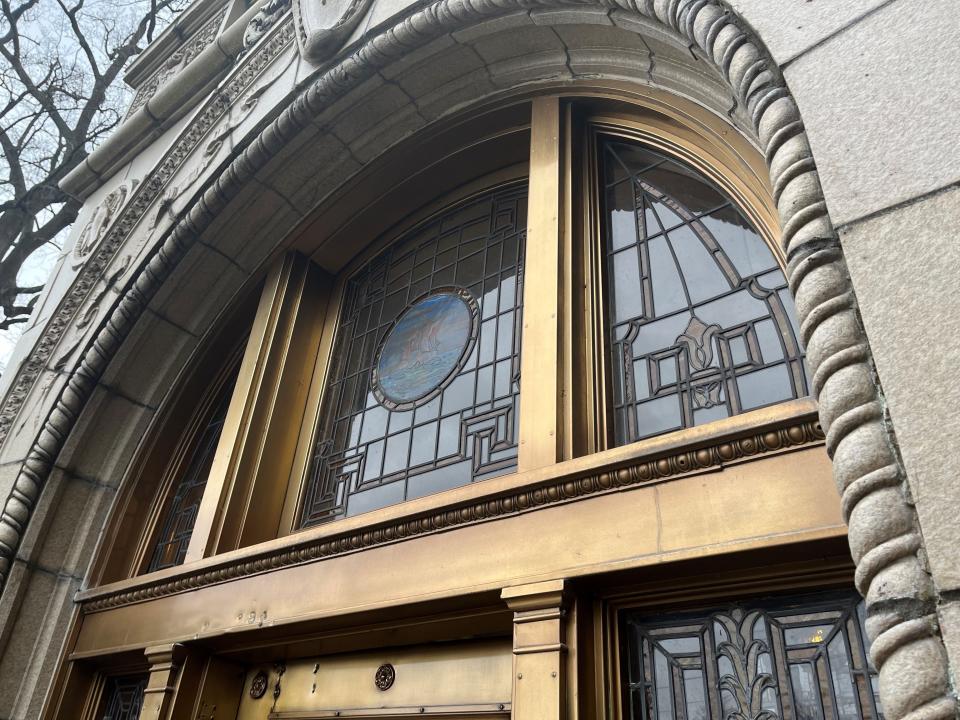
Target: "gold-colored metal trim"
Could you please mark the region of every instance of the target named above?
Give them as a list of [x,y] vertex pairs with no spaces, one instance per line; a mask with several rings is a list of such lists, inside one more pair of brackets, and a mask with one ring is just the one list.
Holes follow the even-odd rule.
[[394,718],[398,720],[421,717],[430,717],[436,720],[461,720],[480,717],[498,717],[509,718],[511,714],[511,703],[506,701],[502,703],[488,704],[430,706],[365,708],[326,710],[292,711],[272,712],[268,715],[269,720],[319,720],[323,718],[340,717],[353,718],[357,720],[380,720],[386,718]]
[[273,539],[278,536],[288,494],[297,492],[300,485],[290,488],[290,474],[307,396],[302,391],[315,368],[316,348],[325,325],[325,311],[331,281],[321,269],[300,255],[291,254],[275,265],[267,281],[250,336],[187,553],[187,561]]
[[672,433],[522,473],[504,476],[308,529],[288,537],[133,579],[83,591],[77,595],[87,613],[181,592],[287,566],[340,555],[505,516],[534,511],[544,507],[640,485],[655,483],[809,445],[821,445],[824,439],[811,400],[798,400],[775,407],[743,414],[685,431]]
[[561,111],[559,97],[536,97],[532,103],[528,216],[523,289],[523,309],[520,377],[522,384],[519,415],[518,471],[525,471],[554,464],[559,460],[562,446],[561,396],[564,358],[560,349],[564,319],[560,311],[563,269],[561,254],[563,241],[561,208],[563,204]]

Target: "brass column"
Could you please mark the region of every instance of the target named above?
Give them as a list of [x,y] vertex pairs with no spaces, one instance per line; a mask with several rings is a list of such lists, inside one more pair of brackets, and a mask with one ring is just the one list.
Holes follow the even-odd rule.
[[144,652],[150,667],[150,674],[147,686],[144,692],[144,698],[140,716],[142,720],[166,720],[171,713],[174,695],[176,691],[179,673],[186,654],[184,646],[176,644],[147,647]]
[[565,580],[557,580],[505,588],[500,595],[514,612],[513,653],[513,677],[512,720],[562,720],[565,716],[565,651]]

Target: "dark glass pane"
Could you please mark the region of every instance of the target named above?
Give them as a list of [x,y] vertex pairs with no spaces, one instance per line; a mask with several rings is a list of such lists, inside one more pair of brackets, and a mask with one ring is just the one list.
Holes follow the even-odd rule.
[[526,188],[516,186],[491,192],[446,211],[414,229],[356,272],[347,282],[344,308],[339,322],[301,521],[305,526],[374,509],[506,472],[516,466],[515,412],[519,367],[522,258],[526,216]]
[[168,507],[165,512],[147,571],[150,572],[175,566],[183,563],[194,527],[204,491],[211,468],[236,379],[237,367],[220,390],[216,398],[207,424],[198,436],[181,472]]
[[148,680],[148,676],[144,674],[131,676],[113,677],[107,680],[104,690],[104,710],[100,720],[139,720],[141,712],[145,690]]
[[[826,592],[791,598],[757,599],[732,605],[675,613],[626,612],[622,615],[623,633],[628,645],[622,668],[631,696],[647,700],[647,718],[681,720],[725,720],[731,716],[757,718],[794,718],[808,720],[882,720],[871,691],[861,691],[859,680],[869,687],[877,673],[867,665],[860,640],[862,629],[859,613],[863,602],[854,592]],[[643,706],[634,705],[634,714]]]
[[704,423],[808,394],[808,383],[793,305],[774,254],[732,201],[694,169],[646,147],[619,141],[604,145],[608,316],[616,443],[622,444],[653,435]]

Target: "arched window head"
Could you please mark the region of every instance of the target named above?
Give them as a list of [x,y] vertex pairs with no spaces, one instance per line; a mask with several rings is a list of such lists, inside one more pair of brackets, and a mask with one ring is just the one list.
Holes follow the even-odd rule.
[[638,143],[610,139],[602,144],[605,216],[605,244],[613,405],[616,445],[666,432],[687,428],[808,394],[808,389],[793,307],[782,269],[772,251],[730,197],[690,166]]

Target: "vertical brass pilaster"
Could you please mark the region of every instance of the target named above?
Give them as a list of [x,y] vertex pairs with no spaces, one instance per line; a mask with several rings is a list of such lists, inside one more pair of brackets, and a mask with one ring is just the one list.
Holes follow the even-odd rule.
[[181,667],[185,659],[186,653],[184,646],[176,644],[147,647],[144,652],[150,667],[150,674],[147,686],[144,692],[144,698],[141,713],[141,720],[168,720],[171,714]]
[[522,391],[520,400],[518,469],[522,471],[552,465],[560,459],[563,445],[561,435],[562,336],[559,303],[562,279],[561,234],[561,114],[559,97],[537,97],[532,101],[528,220],[524,269],[523,312],[523,338],[521,354]]
[[563,720],[566,716],[565,612],[566,608],[565,580],[558,580],[504,588],[500,596],[514,612],[513,639],[513,681],[512,720]]

